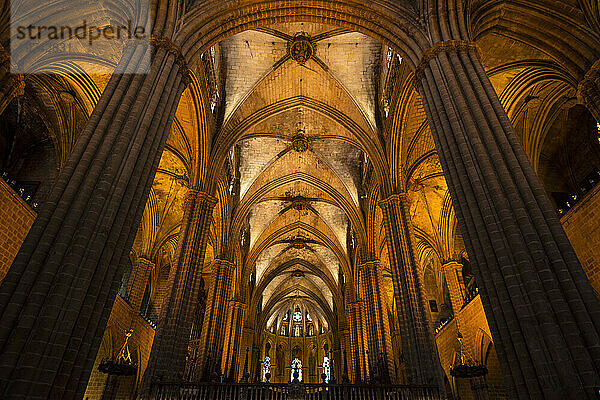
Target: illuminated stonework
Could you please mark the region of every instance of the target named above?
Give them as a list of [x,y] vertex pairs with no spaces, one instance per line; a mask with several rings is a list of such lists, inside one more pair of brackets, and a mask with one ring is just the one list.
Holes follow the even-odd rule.
[[313,57],[315,50],[314,44],[310,41],[310,36],[304,32],[300,32],[294,36],[292,41],[288,43],[288,53],[290,57],[301,65],[304,65],[309,59]]
[[292,142],[292,147],[295,151],[300,152],[304,152],[308,150],[309,144],[308,139],[305,135],[303,130],[299,130],[297,134],[293,137]]

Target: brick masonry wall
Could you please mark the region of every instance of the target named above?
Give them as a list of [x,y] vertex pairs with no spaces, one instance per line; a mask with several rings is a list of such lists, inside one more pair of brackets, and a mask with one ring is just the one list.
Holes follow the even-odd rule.
[[600,294],[600,185],[597,185],[593,190],[561,218],[562,224],[574,248],[581,263],[597,294]]
[[474,399],[469,380],[463,379],[455,379],[450,376],[450,367],[454,362],[455,354],[459,353],[460,348],[457,339],[459,329],[463,337],[463,350],[466,358],[470,357],[476,360],[486,362],[489,372],[486,378],[490,400],[497,400],[506,399],[506,390],[497,356],[493,348],[489,349],[491,335],[479,294],[459,311],[455,313],[455,318],[446,325],[435,337],[442,366],[450,382],[455,395],[457,394],[461,400]]
[[3,179],[0,179],[0,281],[4,278],[37,215]]
[[128,400],[136,397],[139,393],[141,381],[149,358],[155,331],[125,300],[117,296],[103,337],[101,346],[96,359],[84,397],[85,400],[95,400],[100,399],[108,376],[99,372],[98,367],[103,358],[109,357],[118,352],[123,344],[126,332],[130,329],[135,330],[129,342],[129,349],[133,361],[138,363],[138,374],[134,377],[120,377],[119,386],[115,400]]

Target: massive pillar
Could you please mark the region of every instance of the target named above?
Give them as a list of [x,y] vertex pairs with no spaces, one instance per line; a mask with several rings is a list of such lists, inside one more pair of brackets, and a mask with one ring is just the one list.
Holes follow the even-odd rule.
[[228,372],[227,379],[230,381],[237,381],[239,364],[244,361],[239,358],[243,351],[244,350],[240,347],[242,338],[245,312],[247,307],[244,302],[237,300],[230,300],[230,319],[229,317],[230,324],[226,327],[229,331],[229,337],[228,344],[225,349],[227,352],[227,358]]
[[227,260],[221,259],[215,259],[213,264],[214,274],[213,286],[208,298],[200,342],[198,358],[198,370],[199,376],[203,381],[218,380],[225,371],[221,371],[221,365],[225,342],[227,312],[227,308],[230,295],[233,272],[235,268],[235,264]]
[[1,115],[15,97],[24,95],[25,84],[23,75],[19,74],[10,74],[10,54],[0,44],[0,113]]
[[600,122],[600,60],[598,60],[586,74],[584,78],[580,83],[578,89],[578,99],[582,102],[595,118],[597,122]]
[[174,257],[175,261],[170,269],[167,292],[162,302],[157,329],[144,379],[144,396],[148,395],[152,385],[162,380],[170,381],[183,379],[186,365],[186,358],[192,323],[195,315],[202,270],[212,214],[217,199],[196,189],[189,189],[184,204],[184,214],[179,234],[177,249]]
[[410,237],[409,222],[406,213],[404,195],[395,194],[380,202],[380,206],[383,212],[395,295],[402,341],[402,347],[408,384],[431,384],[444,388],[443,377],[431,326],[425,306],[422,279],[414,255]]
[[127,292],[128,302],[135,312],[139,312],[149,277],[151,272],[155,266],[153,262],[143,257],[138,257],[137,263],[133,269],[130,279]]
[[365,311],[365,322],[367,333],[367,342],[370,377],[384,383],[389,383],[391,380],[390,356],[388,352],[392,349],[389,322],[385,302],[381,289],[381,266],[379,260],[374,260],[363,263],[359,267],[364,293]]
[[[40,212],[0,288],[0,396],[4,399],[70,399],[82,397],[95,359],[123,271],[122,267],[129,253],[179,100],[187,81],[187,67],[171,41],[161,40],[156,47],[149,73],[142,69],[140,53],[152,51],[144,45],[126,47],[121,61],[79,138],[67,162],[62,168],[51,193]],[[126,65],[129,71],[139,68],[139,74],[122,74]]]
[[415,84],[422,98],[466,246],[474,269],[494,341],[508,383],[515,397],[526,399],[579,399],[594,398],[593,387],[600,386],[600,305],[551,204],[527,157],[515,132],[481,63],[476,44],[462,41],[440,42],[424,53],[415,73]]
[[362,324],[360,322],[360,307],[357,302],[347,303],[347,308],[349,317],[350,331],[350,351],[349,355],[352,361],[353,379],[354,383],[359,383],[362,381],[361,370],[361,352],[362,346],[360,337]]
[[466,297],[466,290],[462,273],[463,265],[455,261],[451,261],[442,265],[442,271],[444,274],[449,291],[451,304],[455,314],[459,312],[464,305]]

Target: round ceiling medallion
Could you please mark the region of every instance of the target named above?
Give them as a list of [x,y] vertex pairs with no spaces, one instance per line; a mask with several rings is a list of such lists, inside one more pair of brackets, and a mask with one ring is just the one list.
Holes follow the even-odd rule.
[[305,64],[314,54],[314,46],[310,40],[309,35],[303,32],[300,32],[295,35],[292,41],[288,43],[288,52],[290,57],[301,65]]
[[296,135],[292,138],[292,147],[295,151],[299,152],[303,152],[307,150],[309,146],[308,139],[305,135],[303,130],[299,130]]

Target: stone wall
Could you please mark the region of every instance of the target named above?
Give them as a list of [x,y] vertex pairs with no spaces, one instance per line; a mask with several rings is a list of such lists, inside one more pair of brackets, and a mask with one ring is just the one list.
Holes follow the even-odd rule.
[[4,278],[37,215],[13,189],[2,179],[0,179],[0,281]]
[[117,295],[94,365],[84,397],[85,400],[93,400],[100,399],[108,376],[98,371],[98,366],[102,360],[117,354],[124,342],[126,332],[130,329],[134,330],[133,334],[129,341],[129,349],[133,361],[138,364],[138,371],[136,377],[119,377],[119,384],[115,400],[127,400],[136,398],[139,393],[141,381],[149,358],[155,331],[123,298]]
[[450,376],[450,368],[460,353],[460,348],[457,338],[459,330],[463,337],[463,348],[464,356],[486,365],[489,371],[486,380],[490,400],[499,400],[507,398],[505,385],[497,356],[494,349],[489,328],[479,294],[460,310],[455,312],[455,317],[436,334],[436,341],[441,363],[454,395],[462,400],[469,400],[474,398],[469,379],[456,379]]
[[600,185],[598,185],[587,194],[582,200],[566,213],[561,219],[562,224],[576,252],[578,257],[592,284],[597,294],[600,294]]

